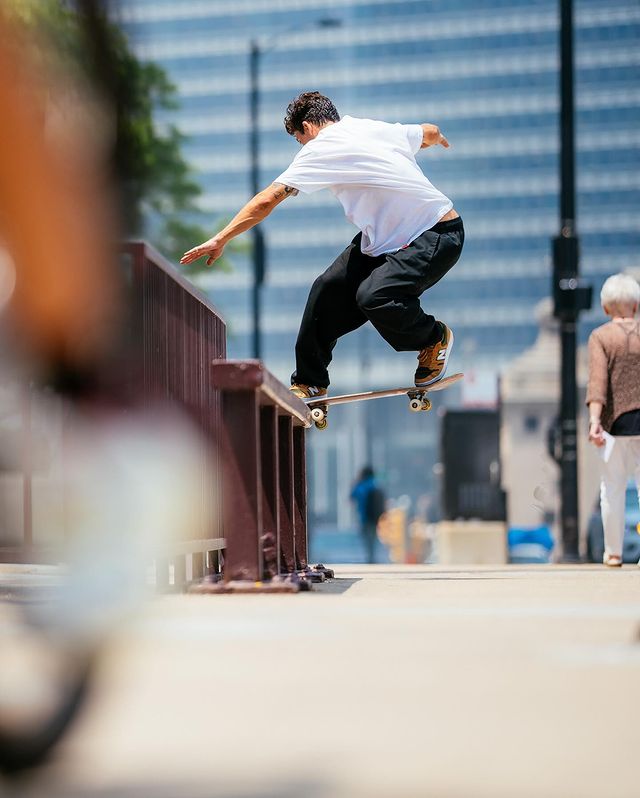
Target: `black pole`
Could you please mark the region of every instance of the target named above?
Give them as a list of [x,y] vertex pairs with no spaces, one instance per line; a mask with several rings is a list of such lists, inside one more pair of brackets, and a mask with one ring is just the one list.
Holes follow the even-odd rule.
[[[560,75],[561,123],[561,187],[560,206],[562,227],[561,232],[566,238],[575,234],[575,142],[574,119],[574,81],[573,58],[573,0],[560,0],[561,21],[560,40],[560,49],[561,71]],[[577,259],[574,267],[577,274]]]
[[[250,47],[250,154],[252,190],[254,197],[259,191],[259,65],[261,52],[257,41],[252,41]],[[257,359],[261,359],[261,288],[264,277],[265,251],[262,230],[258,225],[252,228],[253,245],[252,250],[253,273],[252,294],[252,309],[253,327],[252,356]]]
[[561,529],[564,561],[579,561],[577,429],[576,335],[580,310],[589,308],[591,303],[591,288],[580,285],[579,276],[578,238],[576,232],[575,189],[574,75],[573,70],[573,17],[572,0],[560,0],[560,59],[561,63],[560,84],[560,172],[561,176],[560,199],[560,235],[554,239],[554,266],[553,289],[555,304],[555,315],[560,321],[561,353],[560,447],[561,495]]
[[[560,282],[577,282],[578,266],[578,252],[575,225],[575,174],[573,64],[573,29],[572,0],[560,0],[561,27],[560,32],[560,58],[561,62],[560,85],[560,129],[561,139],[560,162],[561,179],[560,210],[560,235],[556,242],[554,263],[557,293],[560,297]],[[560,402],[561,470],[561,523],[564,560],[577,560],[579,555],[577,444],[576,326],[578,315],[573,308],[564,307],[555,308],[560,320],[561,352],[561,398]]]

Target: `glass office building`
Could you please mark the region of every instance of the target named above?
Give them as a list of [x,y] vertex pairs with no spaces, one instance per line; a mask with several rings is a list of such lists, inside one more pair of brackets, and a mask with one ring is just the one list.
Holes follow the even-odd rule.
[[[473,401],[474,395],[491,400],[500,370],[536,339],[535,305],[551,291],[551,239],[558,231],[559,0],[276,0],[121,0],[119,16],[139,56],[162,64],[178,88],[181,110],[165,117],[189,137],[184,150],[204,189],[202,204],[213,222],[234,213],[250,196],[248,52],[252,38],[260,43],[261,106],[259,116],[261,184],[267,185],[289,164],[299,145],[284,132],[282,121],[287,103],[302,90],[316,89],[331,97],[341,113],[404,122],[436,121],[452,143],[451,150],[422,151],[418,162],[435,185],[452,198],[465,223],[467,236],[463,258],[445,280],[425,295],[423,305],[454,328],[457,342],[450,366],[471,376],[464,389],[444,393],[439,401]],[[640,265],[640,7],[637,0],[575,0],[578,226],[581,244],[581,270],[598,291],[608,273]],[[388,493],[416,496],[433,488],[433,464],[437,459],[438,420],[435,413],[410,415],[398,399],[333,409],[329,431],[312,436],[313,509],[319,518],[348,523],[347,484],[367,458],[386,472]],[[355,235],[336,200],[327,192],[287,199],[264,224],[268,256],[267,277],[263,292],[263,355],[268,367],[286,382],[293,367],[293,346],[306,295],[313,280]],[[332,391],[411,383],[416,356],[394,353],[369,325],[338,343],[332,368]],[[235,256],[233,274],[209,274],[200,281],[228,321],[230,357],[251,356],[251,264],[248,255]],[[582,318],[581,341],[603,318],[597,307]]]

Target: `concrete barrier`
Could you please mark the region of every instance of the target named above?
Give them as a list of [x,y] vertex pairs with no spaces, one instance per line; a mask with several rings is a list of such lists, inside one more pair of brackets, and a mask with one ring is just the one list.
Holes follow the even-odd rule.
[[437,550],[439,563],[447,565],[470,564],[504,564],[508,562],[506,523],[502,522],[464,520],[462,521],[442,521],[437,526]]

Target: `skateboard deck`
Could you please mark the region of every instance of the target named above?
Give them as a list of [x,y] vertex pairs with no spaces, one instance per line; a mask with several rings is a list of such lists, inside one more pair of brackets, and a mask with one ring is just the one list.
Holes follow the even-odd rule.
[[415,386],[376,390],[336,396],[328,396],[320,398],[309,398],[304,400],[311,411],[311,417],[318,429],[325,429],[327,425],[327,414],[329,406],[334,405],[360,401],[364,401],[401,395],[406,395],[410,398],[409,407],[414,412],[431,410],[431,403],[426,395],[431,392],[443,390],[463,378],[463,373],[456,373],[425,387],[419,387]]

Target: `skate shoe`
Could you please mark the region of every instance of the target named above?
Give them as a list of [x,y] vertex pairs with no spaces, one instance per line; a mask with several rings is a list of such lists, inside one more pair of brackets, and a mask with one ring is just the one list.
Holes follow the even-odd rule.
[[425,387],[434,383],[444,377],[454,339],[453,331],[441,322],[437,322],[441,330],[441,335],[438,341],[434,344],[421,350],[418,355],[418,367],[414,376],[415,387]]
[[327,389],[303,384],[294,383],[290,387],[291,392],[302,399],[315,398],[320,398],[327,395]]

